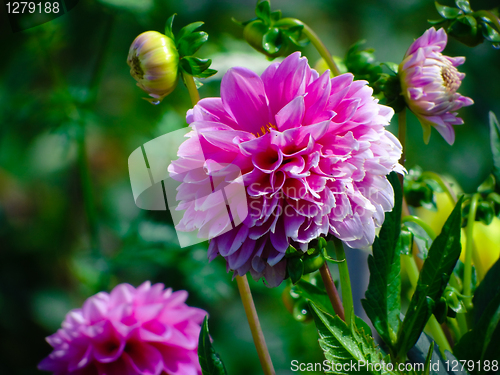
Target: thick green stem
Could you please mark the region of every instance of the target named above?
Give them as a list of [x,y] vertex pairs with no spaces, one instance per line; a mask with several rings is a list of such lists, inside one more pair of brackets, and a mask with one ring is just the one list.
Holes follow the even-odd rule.
[[426,325],[427,330],[429,331],[436,342],[439,346],[440,351],[444,358],[446,358],[445,351],[452,352],[452,349],[444,332],[441,326],[437,320],[434,315],[431,315]]
[[346,324],[350,327],[352,323],[352,318],[354,314],[353,301],[350,279],[346,258],[342,242],[336,238],[334,239],[335,251],[337,260],[342,261],[338,263],[339,268],[340,282],[342,293],[342,301],[344,309],[345,319]]
[[411,222],[413,222],[417,224],[428,234],[430,238],[434,241],[436,237],[436,235],[433,229],[426,223],[423,220],[416,216],[409,215],[402,218],[402,223]]
[[464,268],[463,291],[464,296],[465,294],[464,303],[466,308],[469,312],[472,308],[472,293],[471,289],[472,269],[473,236],[473,232],[478,202],[480,195],[477,193],[472,196],[469,210],[466,231],[466,242],[465,257]]
[[341,319],[345,321],[345,314],[340,297],[333,281],[327,262],[325,262],[320,268],[319,270],[329,298],[333,308],[335,312]]
[[196,87],[196,85],[194,81],[194,77],[188,74],[184,73],[182,73],[183,77],[183,79],[188,90],[191,100],[193,106],[195,106],[200,99],[199,93]]
[[[433,314],[426,325],[427,331],[428,329],[434,339],[439,346],[442,353],[444,356],[444,350],[452,351],[449,343],[441,327],[434,316]],[[419,277],[419,273],[418,268],[414,259],[412,255],[402,255],[402,259],[411,284],[414,289],[416,289],[418,282]]]
[[236,276],[236,280],[249,325],[260,362],[265,375],[275,375],[275,372],[265,340],[260,324],[255,306],[250,289],[246,275],[242,276]]
[[301,21],[297,19],[291,18],[283,18],[274,25],[278,28],[280,25],[295,26],[303,26],[303,33],[311,42],[321,56],[325,61],[330,69],[332,74],[336,76],[340,75],[341,73],[338,67],[334,61],[330,53],[324,44],[319,37],[308,25]]

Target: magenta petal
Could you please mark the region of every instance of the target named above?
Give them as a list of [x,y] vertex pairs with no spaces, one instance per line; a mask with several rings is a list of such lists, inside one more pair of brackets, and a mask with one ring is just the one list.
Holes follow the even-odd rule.
[[241,129],[256,134],[262,127],[270,123],[270,115],[263,83],[258,75],[246,68],[231,68],[222,79],[221,90],[221,97],[224,108],[235,120]]
[[126,346],[124,356],[129,359],[131,365],[138,373],[146,375],[159,375],[163,368],[163,362],[162,357],[158,350],[153,345],[138,341],[129,341]]
[[277,126],[279,131],[283,131],[288,129],[295,128],[301,126],[304,115],[305,108],[304,97],[300,96],[294,99],[289,103],[281,109],[275,117]]

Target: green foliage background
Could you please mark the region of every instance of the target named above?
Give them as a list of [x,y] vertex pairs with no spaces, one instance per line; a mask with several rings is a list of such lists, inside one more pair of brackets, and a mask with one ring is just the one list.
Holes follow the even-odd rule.
[[[190,108],[189,96],[182,84],[157,107],[141,99],[145,94],[136,87],[125,61],[130,43],[140,33],[147,30],[163,30],[165,19],[176,12],[175,31],[189,22],[204,21],[203,30],[209,33],[209,43],[198,52],[200,57],[213,59],[217,69],[217,56],[224,56],[226,64],[237,63],[238,57],[254,55],[255,61],[266,61],[242,40],[242,31],[231,19],[245,20],[253,17],[254,1],[204,0],[169,1],[165,0],[82,0],[69,14],[43,25],[13,34],[3,13],[0,17],[0,262],[0,374],[19,375],[37,374],[36,364],[51,351],[42,338],[56,331],[68,310],[79,307],[86,298],[101,290],[109,290],[118,283],[128,282],[136,286],[147,280],[190,291],[188,303],[206,309],[210,315],[210,326],[215,348],[224,360],[229,374],[247,375],[261,372],[236,287],[220,258],[209,264],[206,259],[206,244],[180,250],[168,213],[140,211],[134,204],[128,176],[127,159],[132,151],[149,140],[185,125],[185,111]],[[460,68],[467,76],[459,92],[474,99],[476,105],[460,110],[466,124],[456,128],[457,140],[451,148],[434,130],[429,146],[423,145],[421,125],[409,114],[407,153],[407,167],[415,165],[454,177],[466,192],[473,192],[491,171],[487,113],[491,110],[500,115],[500,52],[485,43],[471,50],[451,39],[445,53],[453,56],[464,55],[468,61]],[[410,43],[428,28],[427,19],[438,18],[433,2],[420,0],[362,0],[358,1],[274,0],[271,7],[282,9],[284,15],[299,18],[313,27],[333,54],[342,56],[352,43],[367,38],[366,46],[376,48],[378,60],[399,63]],[[319,362],[323,360],[314,325],[296,322],[281,301],[282,286],[272,290],[250,281],[272,358],[279,374],[291,374],[290,361]],[[85,131],[93,192],[99,220],[100,254],[91,252],[77,153],[77,138]],[[219,95],[219,76],[199,89],[202,97]],[[488,9],[499,5],[496,1],[471,1],[473,9]],[[319,56],[311,45],[303,51],[313,65]],[[351,279],[366,278],[352,264]]]

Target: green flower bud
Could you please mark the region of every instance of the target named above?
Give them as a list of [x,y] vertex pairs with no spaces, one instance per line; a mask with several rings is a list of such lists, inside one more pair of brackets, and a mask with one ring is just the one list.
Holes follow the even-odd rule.
[[178,80],[179,54],[176,48],[174,40],[156,31],[148,31],[141,34],[133,41],[128,54],[127,62],[131,69],[130,73],[135,80],[140,88],[149,94],[152,98],[144,98],[154,104],[159,104],[163,98],[172,92],[176,87]]
[[269,26],[264,23],[264,21],[257,19],[247,24],[243,30],[243,37],[253,48],[271,58],[288,55],[293,50],[291,49],[287,39],[283,37],[281,30]]
[[321,253],[316,255],[304,257],[303,264],[304,267],[303,274],[307,274],[313,272],[317,270],[324,264],[325,260]]

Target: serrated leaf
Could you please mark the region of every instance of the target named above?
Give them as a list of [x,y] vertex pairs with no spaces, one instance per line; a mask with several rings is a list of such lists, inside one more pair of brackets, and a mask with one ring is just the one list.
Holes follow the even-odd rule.
[[[350,373],[363,374],[376,374],[389,373],[386,368],[383,356],[380,350],[375,345],[373,338],[358,330],[354,324],[350,328],[337,316],[334,317],[322,310],[312,302],[311,309],[319,335],[319,343],[324,352],[325,357],[329,362],[331,369],[326,369],[325,373],[344,374]],[[365,366],[359,367],[358,364],[365,362]],[[342,371],[338,371],[338,366],[342,366]]]
[[461,14],[461,12],[459,9],[441,5],[436,0],[435,5],[437,10],[440,15],[444,18],[449,19],[453,19],[457,17],[457,16]]
[[207,70],[211,63],[211,59],[202,59],[192,56],[185,56],[180,61],[180,65],[183,70],[187,73],[193,76],[199,76],[203,71]]
[[201,31],[195,32],[185,36],[181,39],[178,40],[177,45],[179,52],[181,56],[190,56],[196,53],[201,47],[208,39],[208,33]]
[[496,180],[497,186],[500,184],[500,125],[494,113],[490,111],[489,114],[490,136],[490,144],[493,157],[493,170],[492,172]]
[[480,372],[477,366],[469,370],[474,375],[488,374],[484,367],[485,361],[491,361],[495,360],[500,361],[500,329],[500,292],[498,292],[488,305],[476,326],[470,331],[466,333],[454,347],[454,353],[460,360],[470,360],[484,364]]
[[461,197],[443,227],[441,232],[434,241],[430,249],[421,271],[416,289],[412,298],[405,317],[403,321],[402,328],[398,337],[398,353],[397,358],[404,358],[409,349],[416,343],[433,311],[436,303],[441,297],[460,255],[461,251],[460,237],[461,231],[461,208],[463,197]]
[[165,27],[165,35],[175,41],[175,37],[173,31],[172,32],[173,23],[176,13],[175,13],[167,19]]
[[[337,315],[336,314],[333,309],[326,291],[325,291],[310,283],[302,279],[293,287],[293,291],[302,297],[315,304],[322,310],[333,316]],[[355,323],[359,329],[363,329],[365,333],[371,335],[371,330],[367,323],[357,316],[355,316]]]
[[200,333],[198,347],[198,356],[202,372],[203,375],[228,375],[223,362],[218,354],[217,354],[212,346],[210,339],[208,325],[208,317],[205,317],[202,326]]
[[395,202],[393,211],[385,213],[385,220],[380,232],[373,245],[373,255],[369,256],[368,261],[370,276],[368,288],[365,294],[366,299],[361,300],[362,305],[376,330],[392,352],[394,352],[400,321],[399,317],[401,308],[400,297],[401,292],[400,259],[400,253],[397,248],[401,227],[402,192],[400,183],[396,173],[392,171],[388,178],[394,190]]
[[258,17],[264,21],[267,25],[270,25],[271,21],[271,17],[270,2],[267,0],[263,0],[258,3],[255,10],[257,17]]
[[471,11],[470,5],[468,0],[455,0],[455,2],[458,8],[460,8],[463,12],[468,13],[472,12]]
[[482,31],[483,35],[488,41],[493,42],[500,42],[500,33],[486,23],[482,23]]

